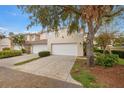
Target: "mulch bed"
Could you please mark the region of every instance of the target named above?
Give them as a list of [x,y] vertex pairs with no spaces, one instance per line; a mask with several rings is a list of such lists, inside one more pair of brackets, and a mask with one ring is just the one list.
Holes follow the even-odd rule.
[[78,65],[79,63],[82,68],[82,70],[85,69],[89,70],[92,75],[96,78],[96,82],[100,83],[101,84],[106,86],[104,87],[117,88],[124,88],[124,65],[114,65],[116,66],[106,68],[101,66],[96,65],[95,67],[87,67],[86,63],[83,62],[79,60],[79,62],[77,59]]
[[96,81],[107,86],[107,87],[120,88],[124,88],[124,66],[120,65],[116,65],[116,66],[109,68],[105,68],[100,66],[96,66],[92,68],[89,69],[92,74],[96,77]]
[[106,68],[102,66],[95,65],[94,67],[87,67],[86,63],[86,59],[82,60],[82,59],[75,61],[78,62],[78,63],[81,67],[86,69],[89,70],[92,75],[96,78],[96,82],[97,82],[104,85],[109,88],[124,88],[124,65],[116,65],[112,67],[108,67]]

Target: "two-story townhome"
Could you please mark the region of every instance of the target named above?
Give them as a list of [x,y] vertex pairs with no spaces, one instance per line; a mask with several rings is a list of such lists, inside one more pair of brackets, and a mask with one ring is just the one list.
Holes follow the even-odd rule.
[[39,53],[37,52],[48,50],[47,47],[47,35],[44,33],[38,32],[40,33],[31,33],[25,34],[25,41],[26,39],[25,45],[26,49],[30,50],[31,53]]
[[[47,32],[29,33],[23,35],[25,35],[25,45],[24,47],[31,53],[37,54],[38,53],[41,51],[49,51],[52,53],[50,54],[57,55],[64,55],[79,56],[83,56],[83,40],[84,40],[82,30],[81,32],[77,32],[73,33],[70,35],[67,34],[67,29],[60,29],[57,34],[55,32],[51,32],[47,33]],[[20,50],[21,49],[20,47],[16,45],[12,48],[11,41],[9,38],[4,38],[0,40],[0,50],[3,50],[1,49],[8,47],[6,48],[11,48],[16,50]]]
[[83,33],[79,33],[77,32],[73,33],[70,35],[67,34],[67,29],[61,29],[61,31],[60,29],[58,33],[56,36],[55,32],[49,33],[48,38],[48,49],[52,54],[57,55],[64,55],[79,56],[83,56]]
[[[38,53],[38,52],[47,50],[51,52],[51,54],[58,55],[64,55],[79,56],[83,56],[83,34],[82,32],[80,33],[77,32],[73,33],[70,35],[67,34],[67,29],[60,29],[56,35],[55,32],[46,33],[48,32],[40,33],[32,33],[26,34],[26,44],[28,48],[29,49],[30,49],[31,53]],[[30,48],[29,47],[30,45]]]
[[5,48],[11,48],[12,46],[11,45],[11,41],[9,37],[4,37],[6,38],[1,38],[0,41],[0,51],[1,51]]

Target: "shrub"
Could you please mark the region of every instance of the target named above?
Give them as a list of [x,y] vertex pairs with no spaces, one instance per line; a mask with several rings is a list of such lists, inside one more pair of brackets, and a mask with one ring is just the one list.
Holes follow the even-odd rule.
[[124,58],[124,51],[116,50],[112,50],[113,55],[114,54],[118,54],[120,58]]
[[6,48],[1,49],[4,51],[8,50],[12,50],[11,49],[6,47]]
[[94,55],[95,58],[103,53],[96,52]]
[[26,53],[26,51],[23,47],[21,50],[22,50],[22,53]]
[[96,64],[101,66],[108,67],[112,67],[113,65],[117,63],[119,58],[118,55],[112,54],[100,54],[100,55],[96,57]]
[[[112,50],[111,53],[113,54],[117,54],[120,58],[124,58],[124,51],[120,50]],[[94,50],[94,52],[99,53],[103,53],[103,50],[97,49],[98,50]],[[109,52],[107,51],[105,51],[105,54],[109,54]]]
[[6,51],[1,51],[0,54],[0,58],[5,58],[17,56],[22,55],[22,51],[18,50],[4,50]]
[[50,55],[50,52],[48,51],[43,51],[39,52],[39,54],[40,57],[45,57]]
[[95,52],[103,53],[103,50],[101,49],[94,49],[94,53]]

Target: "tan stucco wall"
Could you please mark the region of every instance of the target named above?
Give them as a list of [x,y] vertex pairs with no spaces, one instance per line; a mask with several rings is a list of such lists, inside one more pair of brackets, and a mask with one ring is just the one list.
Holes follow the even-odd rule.
[[0,51],[2,51],[2,49],[8,47],[6,48],[11,48],[11,40],[8,38],[4,38],[0,40]]
[[26,35],[26,41],[30,41],[30,35]]
[[52,32],[48,34],[48,50],[51,51],[52,51],[51,47],[52,49],[52,44],[55,43],[76,43],[77,45],[77,56],[83,56],[83,34],[81,34],[77,33],[77,32],[70,35],[67,35],[67,29],[62,29],[64,30],[60,30],[56,36],[55,33],[56,32]]
[[47,33],[41,33],[40,36],[40,40],[47,39]]

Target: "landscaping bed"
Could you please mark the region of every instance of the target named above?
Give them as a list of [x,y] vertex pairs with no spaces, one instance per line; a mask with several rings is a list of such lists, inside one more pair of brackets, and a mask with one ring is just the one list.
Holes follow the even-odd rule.
[[50,56],[50,52],[48,51],[43,51],[39,52],[39,57],[34,58],[20,62],[13,64],[17,66],[19,65],[21,65],[34,61],[40,59],[40,58]]
[[124,65],[121,65],[117,64],[112,67],[110,67],[104,68],[106,67],[96,65],[95,67],[87,67],[86,62],[86,57],[85,59],[81,58],[83,59],[77,59],[71,71],[71,74],[73,78],[81,83],[83,83],[81,84],[85,87],[114,87],[123,88],[124,86]]
[[5,51],[0,51],[0,59],[4,58],[15,57],[13,56],[18,56],[22,55],[22,51],[18,50],[3,50]]
[[17,66],[19,65],[22,65],[28,63],[39,59],[41,57],[37,57],[35,58],[34,58],[24,61],[13,64]]
[[89,68],[90,72],[96,77],[96,81],[103,84],[107,87],[110,87],[117,88],[115,87],[120,88],[118,87],[123,88],[124,86],[124,66],[120,65],[116,65],[113,67],[109,68],[105,68],[101,66],[96,66],[92,68]]

